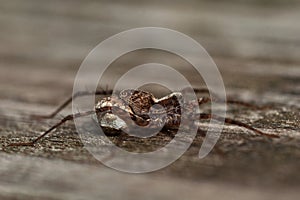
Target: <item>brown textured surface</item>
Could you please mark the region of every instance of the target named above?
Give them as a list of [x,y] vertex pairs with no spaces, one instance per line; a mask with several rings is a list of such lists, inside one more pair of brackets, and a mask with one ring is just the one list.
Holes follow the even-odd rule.
[[[0,157],[0,199],[7,199],[98,199],[225,199],[298,199],[300,155],[299,147],[300,141],[300,59],[300,27],[296,25],[300,16],[299,11],[300,6],[293,1],[287,5],[278,0],[274,4],[267,1],[258,4],[242,3],[232,0],[227,3],[191,2],[186,3],[159,1],[155,2],[133,3],[101,1],[48,1],[34,0],[22,1],[13,0],[0,2],[0,61],[0,133],[1,150]],[[26,140],[39,134],[60,118],[38,122],[27,120],[23,122],[19,119],[32,113],[48,113],[71,94],[73,81],[81,62],[90,50],[102,40],[120,31],[140,26],[162,26],[175,29],[191,36],[203,45],[212,56],[220,69],[229,95],[236,98],[259,104],[272,104],[274,108],[261,111],[250,110],[233,106],[229,111],[228,115],[268,132],[278,133],[282,138],[270,140],[252,134],[239,128],[226,126],[216,149],[201,161],[197,156],[204,132],[200,131],[191,148],[177,161],[167,168],[152,173],[141,175],[129,175],[107,168],[92,157],[82,144],[72,122],[58,129],[51,136],[34,147],[8,148],[3,150],[3,146],[10,141]],[[148,151],[165,144],[170,138],[162,134],[151,140],[142,141],[122,136],[110,138],[121,146],[132,151]],[[135,64],[153,58],[134,55],[120,62],[125,65]],[[180,68],[182,61],[174,59],[165,59],[158,56],[161,61]],[[120,74],[123,69],[117,67],[114,74]],[[70,107],[61,114],[71,113]],[[157,58],[158,54],[152,53],[152,57]],[[205,130],[206,124],[200,126]]]

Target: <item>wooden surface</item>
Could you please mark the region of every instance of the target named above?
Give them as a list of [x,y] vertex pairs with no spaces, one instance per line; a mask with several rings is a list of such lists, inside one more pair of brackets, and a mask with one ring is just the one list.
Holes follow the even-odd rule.
[[[299,197],[300,135],[300,47],[299,4],[295,1],[257,1],[253,3],[238,0],[224,1],[217,3],[192,1],[183,3],[179,1],[135,1],[131,2],[119,1],[79,1],[13,0],[7,1],[1,0],[0,5],[0,126],[1,140],[0,165],[0,199],[7,199],[246,199],[295,199]],[[250,132],[231,126],[226,126],[215,150],[204,159],[199,159],[197,155],[203,138],[199,134],[192,146],[182,157],[167,168],[149,174],[137,175],[121,173],[104,166],[98,161],[83,147],[72,122],[56,130],[53,135],[34,147],[4,148],[10,141],[27,140],[38,135],[62,117],[44,121],[20,120],[33,113],[49,113],[71,94],[75,75],[83,59],[98,43],[112,35],[128,29],[142,26],[159,26],[178,30],[192,37],[202,44],[211,55],[221,71],[228,94],[235,98],[259,104],[272,104],[273,108],[266,110],[251,110],[234,106],[229,109],[228,115],[267,132],[274,132],[282,137],[271,140],[254,135]],[[128,65],[148,57],[134,56],[121,62]],[[135,141],[127,141],[144,149],[152,143],[140,144]],[[178,65],[180,61],[167,59],[167,63]],[[127,140],[125,138],[111,137],[115,141]],[[61,115],[71,113],[69,106]],[[160,143],[163,138],[158,137],[156,143]],[[200,126],[205,130],[207,123]],[[118,66],[114,72],[119,73]]]

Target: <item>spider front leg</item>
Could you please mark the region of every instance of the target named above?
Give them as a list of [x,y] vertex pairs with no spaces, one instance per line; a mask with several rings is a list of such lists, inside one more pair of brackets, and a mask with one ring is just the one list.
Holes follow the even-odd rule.
[[271,134],[265,133],[251,126],[239,121],[229,118],[224,118],[220,116],[209,114],[204,113],[200,115],[200,120],[203,119],[213,119],[218,121],[227,123],[228,124],[235,125],[240,127],[245,128],[254,132],[260,135],[266,136],[272,138],[279,138],[279,136],[275,134]]
[[35,139],[30,142],[10,143],[12,144],[7,145],[7,147],[16,146],[32,146],[47,135],[55,129],[59,127],[65,123],[66,122],[72,120],[76,118],[82,117],[94,114],[96,112],[94,111],[88,111],[84,113],[77,113],[73,115],[68,115],[65,117],[59,122],[51,127],[41,135]]
[[[242,101],[229,99],[229,100],[226,101],[227,104],[238,105],[246,107],[252,109],[256,110],[260,110],[270,108],[269,106],[260,106],[254,105],[250,103],[244,102]],[[215,98],[212,99],[208,97],[200,97],[198,101],[199,105],[212,102],[221,103],[225,103],[225,102],[219,99]]]
[[[245,128],[254,132],[260,135],[261,135],[273,138],[279,138],[279,136],[275,134],[268,134],[261,131],[251,126],[239,121],[229,118],[225,118],[218,116],[204,113],[200,115],[200,119],[213,119],[230,124]],[[268,107],[261,107],[244,102],[240,101],[233,100],[229,100],[226,102],[230,104],[241,105],[249,108],[256,109],[264,109]],[[213,101],[220,102],[220,100],[212,100],[211,98],[207,97],[203,97],[198,99],[199,106],[203,104],[208,103]]]
[[70,97],[64,102],[56,109],[51,113],[47,115],[31,115],[30,118],[33,119],[38,119],[36,120],[43,119],[49,119],[53,118],[62,110],[66,107],[76,98],[84,96],[99,95],[107,95],[112,94],[112,90],[111,90],[105,89],[107,90],[99,90],[95,92],[84,91],[75,93],[74,95]]

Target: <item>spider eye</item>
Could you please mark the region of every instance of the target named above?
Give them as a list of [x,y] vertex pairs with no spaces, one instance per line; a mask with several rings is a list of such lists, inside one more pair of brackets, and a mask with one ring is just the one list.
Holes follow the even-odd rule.
[[124,90],[120,92],[120,97],[123,98],[128,96],[128,92],[125,90]]

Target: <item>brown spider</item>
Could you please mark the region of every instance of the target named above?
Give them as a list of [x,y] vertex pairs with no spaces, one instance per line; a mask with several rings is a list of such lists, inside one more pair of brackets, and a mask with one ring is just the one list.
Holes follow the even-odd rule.
[[[79,113],[68,115],[61,120],[61,121],[54,125],[38,137],[30,142],[18,143],[12,143],[7,146],[32,146],[52,131],[66,122],[80,117],[96,114],[101,118],[107,113],[112,113],[112,110],[116,110],[115,114],[124,121],[128,127],[136,125],[145,126],[154,120],[149,118],[150,109],[156,104],[160,106],[160,107],[151,113],[159,117],[157,117],[152,124],[152,126],[161,126],[166,129],[177,129],[180,123],[181,113],[179,100],[181,96],[181,92],[175,92],[159,99],[155,98],[152,93],[139,90],[122,90],[119,95],[103,98],[97,103],[94,110],[83,113]],[[200,119],[213,119],[248,129],[260,135],[278,139],[279,135],[265,133],[251,126],[239,121],[229,118],[224,119],[221,117],[204,113],[200,113]],[[68,99],[52,113],[49,115],[33,115],[32,118],[37,119],[46,119],[53,118],[75,98],[88,95],[93,95],[93,92],[79,92]],[[232,104],[240,105],[254,109],[262,109],[265,107],[260,107],[244,102],[232,100],[227,100],[227,103]],[[216,98],[203,97],[198,99],[198,104],[201,105],[213,101],[221,101]],[[113,94],[111,90],[95,91],[95,95],[106,95]],[[195,92],[200,93],[209,93],[208,89],[195,89]],[[130,115],[130,118],[126,117]]]

